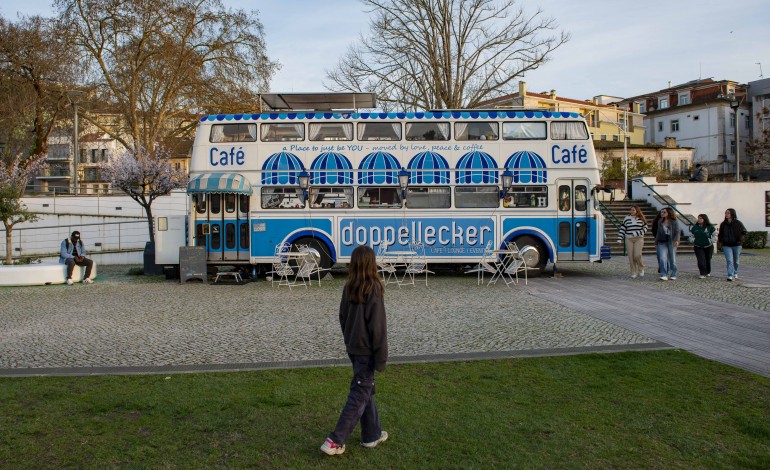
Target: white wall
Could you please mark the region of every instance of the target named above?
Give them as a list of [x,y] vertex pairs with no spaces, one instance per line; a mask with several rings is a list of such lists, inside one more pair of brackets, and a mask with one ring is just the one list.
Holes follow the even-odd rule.
[[645,177],[640,180],[635,178],[632,183],[632,195],[634,199],[645,199],[658,209],[664,206],[654,198],[653,192],[642,184],[642,180],[654,189],[659,195],[669,196],[677,203],[676,208],[683,213],[696,216],[701,213],[708,215],[712,223],[718,226],[724,218],[724,211],[728,208],[734,208],[739,218],[749,231],[770,231],[766,224],[766,193],[770,191],[770,182],[706,182],[658,183],[654,177]]
[[[141,206],[128,196],[82,195],[77,196],[63,195],[55,196],[30,196],[22,198],[22,202],[26,205],[29,210],[37,213],[60,214],[78,214],[104,216],[144,217],[144,212]],[[169,196],[163,196],[154,201],[152,205],[153,215],[185,215],[187,211],[187,199],[185,190],[173,191]]]

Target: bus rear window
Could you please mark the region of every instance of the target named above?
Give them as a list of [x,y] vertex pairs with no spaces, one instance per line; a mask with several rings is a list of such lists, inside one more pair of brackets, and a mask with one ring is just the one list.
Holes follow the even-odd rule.
[[256,141],[256,124],[218,124],[211,127],[210,140],[213,143],[228,142],[252,142]]
[[349,141],[353,139],[353,123],[311,123],[308,130],[309,140],[314,141]]
[[305,128],[303,123],[290,124],[284,123],[266,123],[261,125],[261,140],[265,142],[296,141],[300,141],[304,140],[305,132]]
[[546,138],[546,122],[507,122],[503,124],[503,140],[541,140]]
[[376,122],[372,123],[359,123],[357,124],[359,140],[366,141],[400,141],[402,136],[402,129],[400,123],[381,123]]
[[584,122],[578,121],[570,121],[566,122],[551,122],[551,140],[586,140],[590,138]]
[[418,122],[416,123],[406,123],[406,140],[411,141],[440,141],[449,140],[450,128],[449,123],[437,122]]

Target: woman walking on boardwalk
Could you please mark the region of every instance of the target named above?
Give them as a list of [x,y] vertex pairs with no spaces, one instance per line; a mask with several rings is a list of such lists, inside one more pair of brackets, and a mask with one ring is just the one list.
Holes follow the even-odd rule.
[[642,258],[642,251],[644,243],[644,236],[648,228],[647,222],[646,218],[639,207],[635,205],[630,208],[630,214],[625,217],[619,230],[617,240],[619,244],[625,238],[625,245],[629,260],[629,264],[632,278],[640,277],[644,277],[644,266]]
[[693,240],[694,250],[701,279],[711,275],[711,261],[713,256],[716,231],[715,227],[711,224],[707,214],[698,214],[697,223],[692,227],[691,231]]
[[660,210],[660,221],[657,228],[656,239],[656,248],[659,264],[659,277],[661,281],[673,280],[677,280],[676,250],[679,244],[681,233],[679,223],[672,208],[668,207]]
[[730,208],[725,211],[725,219],[720,225],[718,237],[720,243],[721,242],[727,265],[727,281],[732,281],[738,277],[738,271],[741,251],[743,242],[747,233],[745,226],[737,219],[736,209]]
[[378,274],[375,253],[370,247],[361,245],[353,250],[349,267],[348,279],[343,289],[339,312],[339,318],[346,348],[353,367],[353,376],[348,397],[335,428],[329,435],[321,447],[321,451],[329,455],[339,455],[345,451],[345,443],[359,420],[361,424],[361,445],[367,448],[373,448],[388,439],[388,433],[381,429],[374,398],[375,390],[375,370],[381,372],[385,370],[388,355],[386,314],[383,300],[384,294],[384,287]]

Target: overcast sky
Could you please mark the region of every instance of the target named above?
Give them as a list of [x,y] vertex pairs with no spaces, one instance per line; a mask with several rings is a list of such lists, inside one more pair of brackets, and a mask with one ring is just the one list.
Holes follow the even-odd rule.
[[[555,17],[561,29],[571,33],[571,41],[552,54],[550,62],[524,77],[529,91],[540,92],[555,89],[559,96],[577,99],[588,99],[599,94],[623,97],[634,96],[700,78],[728,79],[744,83],[760,78],[760,62],[765,77],[770,79],[770,2],[766,0],[744,0],[728,2],[721,0],[648,0],[641,1],[579,0],[529,0],[521,3],[530,11],[540,5],[546,15]],[[324,91],[325,70],[333,68],[349,45],[368,30],[368,15],[357,0],[224,0],[233,7],[258,10],[265,29],[269,56],[283,65],[270,86],[273,92],[305,92]],[[51,15],[51,0],[3,0],[0,4],[0,13],[7,18],[16,18],[17,13]]]

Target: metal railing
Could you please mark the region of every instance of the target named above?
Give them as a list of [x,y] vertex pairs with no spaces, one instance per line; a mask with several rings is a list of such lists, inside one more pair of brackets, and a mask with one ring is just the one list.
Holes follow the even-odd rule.
[[[72,224],[52,226],[13,228],[12,233],[13,259],[58,256],[60,245],[63,239],[68,238],[73,230],[81,231],[81,238],[85,244],[87,252],[92,254],[100,253],[142,250],[149,238],[147,222],[140,220],[129,221],[81,224]],[[0,228],[0,255],[6,253],[5,230]]]
[[[609,207],[604,204],[602,200],[595,199],[596,206],[597,204],[599,209],[605,217],[605,221],[609,219],[609,220],[618,231],[621,229],[622,223],[614,214]],[[626,255],[626,248],[624,242],[623,247],[623,255]]]
[[634,179],[631,181],[638,181],[646,188],[659,198],[659,200],[664,201],[666,205],[666,207],[670,207],[680,216],[680,220],[684,221],[684,222],[690,230],[694,224],[676,207],[676,203],[668,204],[668,199],[664,196],[660,194],[645,182],[641,179]]

